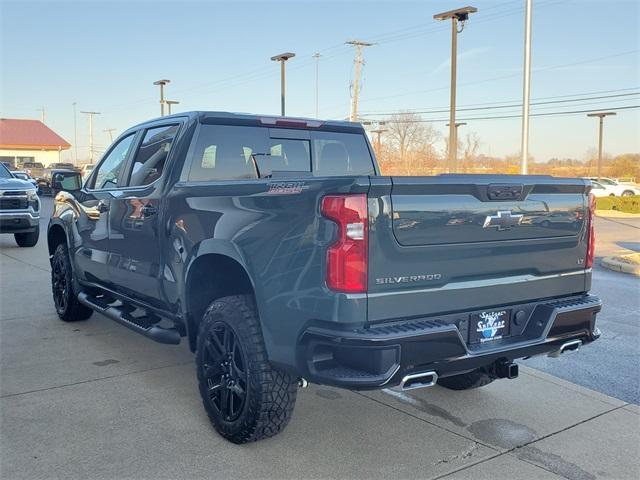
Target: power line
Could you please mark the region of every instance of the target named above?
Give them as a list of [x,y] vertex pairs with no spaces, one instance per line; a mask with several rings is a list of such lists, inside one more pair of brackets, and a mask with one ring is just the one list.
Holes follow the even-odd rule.
[[[534,106],[551,104],[575,102],[623,97],[634,96],[640,95],[640,92],[635,92],[633,93],[629,93],[589,97],[550,101],[532,102],[530,105]],[[464,111],[487,110],[506,108],[512,108],[521,107],[523,103],[512,103],[514,104],[488,106],[472,107],[458,108],[457,111]],[[408,110],[403,112],[410,113],[420,114],[443,113],[447,112],[450,110],[443,108],[439,110]],[[367,113],[363,113],[362,116],[381,116],[394,115],[400,112],[397,111],[395,112],[389,112],[385,113],[381,112]],[[503,102],[495,102],[499,104]]]
[[[531,114],[530,117],[547,116],[557,116],[582,114],[596,112],[600,111],[600,109],[592,109],[588,110],[584,110],[564,111],[539,113]],[[520,118],[522,114],[516,114],[510,115],[484,117],[470,117],[457,120],[469,122],[472,121]],[[445,118],[441,119],[427,119],[405,120],[385,120],[386,123],[396,123],[400,122],[405,123],[439,123],[448,122],[449,120]],[[640,108],[640,105],[633,105],[629,106],[625,106],[606,109],[610,111],[631,110]]]

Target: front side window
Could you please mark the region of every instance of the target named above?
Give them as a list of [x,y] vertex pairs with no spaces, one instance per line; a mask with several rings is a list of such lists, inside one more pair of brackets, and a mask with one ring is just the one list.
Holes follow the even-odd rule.
[[108,189],[118,187],[118,178],[132,144],[135,134],[131,134],[119,141],[102,162],[98,168],[93,181],[93,189]]
[[150,128],[146,131],[141,144],[135,156],[133,165],[128,186],[140,186],[147,185],[155,181],[162,175],[170,149],[179,127],[179,125],[165,126]]

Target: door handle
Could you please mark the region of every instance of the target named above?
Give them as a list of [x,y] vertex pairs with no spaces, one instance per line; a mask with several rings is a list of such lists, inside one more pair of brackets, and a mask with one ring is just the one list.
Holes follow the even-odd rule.
[[108,211],[109,209],[109,205],[103,201],[102,200],[98,202],[97,207],[97,211],[100,213],[104,213]]
[[151,205],[147,204],[149,205],[145,205],[142,209],[142,213],[143,217],[148,217],[156,214],[157,213],[157,209],[155,206]]

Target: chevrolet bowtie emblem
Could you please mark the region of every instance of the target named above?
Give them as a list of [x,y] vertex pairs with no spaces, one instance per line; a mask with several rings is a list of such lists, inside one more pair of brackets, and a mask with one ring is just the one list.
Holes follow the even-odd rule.
[[519,225],[522,220],[523,215],[519,214],[512,214],[511,211],[498,211],[496,215],[491,215],[487,216],[483,224],[483,228],[487,228],[496,227],[500,231],[509,229],[514,226]]

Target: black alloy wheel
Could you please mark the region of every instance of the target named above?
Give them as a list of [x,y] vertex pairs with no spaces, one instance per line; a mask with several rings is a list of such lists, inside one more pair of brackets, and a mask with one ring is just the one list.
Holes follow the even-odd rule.
[[208,397],[211,407],[219,413],[222,418],[229,422],[235,421],[241,415],[247,396],[247,386],[248,382],[246,357],[235,333],[229,326],[222,322],[217,322],[212,327],[204,343],[205,348],[204,352],[203,376],[206,380]]

